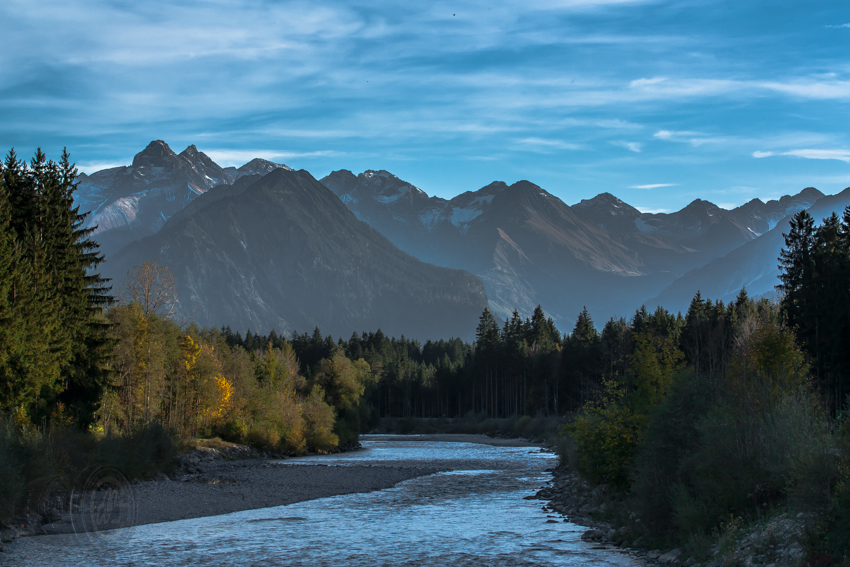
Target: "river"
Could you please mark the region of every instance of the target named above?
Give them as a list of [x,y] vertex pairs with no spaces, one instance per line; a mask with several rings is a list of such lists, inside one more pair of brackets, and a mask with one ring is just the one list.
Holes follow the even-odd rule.
[[0,563],[13,560],[17,566],[227,566],[396,566],[453,565],[463,566],[496,565],[504,566],[577,565],[632,567],[639,565],[633,558],[616,550],[599,549],[579,539],[585,529],[543,511],[541,500],[525,499],[550,480],[556,456],[533,447],[501,447],[470,443],[423,441],[401,436],[364,436],[362,451],[324,456],[303,457],[276,462],[276,466],[340,466],[424,462],[452,470],[409,480],[382,491],[336,496],[270,508],[128,528],[112,537],[92,539],[74,535],[56,535],[25,538],[10,544],[10,551],[0,555]]

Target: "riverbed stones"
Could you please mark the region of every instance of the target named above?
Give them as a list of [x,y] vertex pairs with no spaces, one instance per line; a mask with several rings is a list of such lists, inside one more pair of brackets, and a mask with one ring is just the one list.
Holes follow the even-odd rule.
[[582,534],[581,539],[585,541],[601,541],[605,538],[605,534],[599,530],[591,529]]
[[674,562],[682,555],[682,550],[677,548],[670,551],[657,558],[660,563],[669,564]]

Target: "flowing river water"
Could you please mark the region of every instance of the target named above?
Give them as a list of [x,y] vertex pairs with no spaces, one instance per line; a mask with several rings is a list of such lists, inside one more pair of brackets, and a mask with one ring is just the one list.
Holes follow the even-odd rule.
[[127,528],[111,537],[93,539],[75,535],[56,535],[24,538],[9,545],[14,547],[0,557],[0,563],[12,560],[19,566],[221,566],[362,566],[487,565],[520,566],[548,565],[637,567],[638,561],[616,550],[599,549],[579,538],[585,529],[542,511],[542,501],[526,498],[550,480],[557,457],[534,447],[503,447],[469,443],[424,441],[398,436],[364,436],[362,451],[325,456],[304,457],[277,462],[274,466],[348,466],[409,464],[422,463],[452,470],[408,480],[386,490],[322,498],[283,506]]

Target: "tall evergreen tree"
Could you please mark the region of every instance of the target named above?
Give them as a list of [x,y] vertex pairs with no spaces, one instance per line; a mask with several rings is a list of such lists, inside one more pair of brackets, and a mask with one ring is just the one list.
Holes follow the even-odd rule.
[[73,202],[77,173],[66,150],[59,164],[47,160],[40,148],[28,167],[10,151],[4,163],[0,183],[9,203],[9,230],[20,252],[18,276],[26,281],[26,287],[20,286],[14,296],[15,303],[22,309],[26,306],[28,316],[24,326],[29,352],[20,357],[13,379],[28,386],[29,394],[15,402],[29,404],[34,417],[46,416],[58,401],[63,401],[81,426],[91,422],[107,378],[105,363],[108,352],[105,323],[101,317],[102,308],[110,301],[106,281],[92,271],[104,259],[97,251],[97,244],[89,238],[92,229],[82,229],[86,214],[81,214]]

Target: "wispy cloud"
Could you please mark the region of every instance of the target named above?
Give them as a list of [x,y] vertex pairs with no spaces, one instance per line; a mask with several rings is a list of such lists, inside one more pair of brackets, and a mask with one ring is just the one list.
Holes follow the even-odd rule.
[[555,139],[546,139],[533,137],[517,140],[517,142],[520,146],[531,151],[541,151],[564,150],[578,150],[583,148],[582,144],[577,144]]
[[255,158],[259,158],[281,163],[285,160],[304,158],[329,157],[337,157],[345,155],[339,152],[328,150],[300,152],[296,151],[286,151],[265,149],[251,150],[200,150],[221,166],[240,166]]
[[644,207],[638,206],[634,208],[637,208],[641,213],[656,214],[669,213],[672,209],[664,208],[658,208]]
[[642,87],[657,84],[666,80],[666,78],[660,77],[656,77],[654,78],[647,78],[634,80],[629,83],[630,88]]
[[629,186],[629,188],[636,189],[643,189],[645,190],[676,186],[678,184],[666,183],[658,183],[660,184],[655,184],[635,185]]
[[81,162],[76,164],[77,169],[82,172],[88,174],[107,169],[110,169],[125,166],[132,162],[131,158],[124,162]]
[[782,153],[785,155],[806,158],[806,159],[829,160],[837,160],[850,163],[850,150],[838,149],[801,149],[797,150],[793,150]]
[[763,151],[756,151],[751,154],[755,158],[763,158],[780,155],[798,157],[809,159],[822,160],[836,160],[850,163],[850,150],[840,149],[800,149],[781,152]]
[[616,146],[622,147],[628,149],[628,150],[636,153],[640,153],[642,148],[642,144],[638,142],[614,141],[613,140],[612,144]]
[[607,120],[601,120],[595,121],[596,125],[602,128],[615,129],[638,129],[643,128],[643,126],[635,123],[620,119],[605,119]]
[[713,144],[726,142],[728,138],[720,136],[711,136],[697,132],[689,131],[677,131],[661,130],[652,135],[656,138],[663,140],[683,143],[687,143],[695,147],[707,144]]
[[850,23],[843,23],[845,24],[833,25],[826,25],[823,27],[827,28],[831,28],[833,29],[840,28],[850,28]]
[[660,130],[653,134],[654,137],[664,140],[668,140],[685,138],[689,138],[698,134],[696,132],[688,131],[680,131]]

